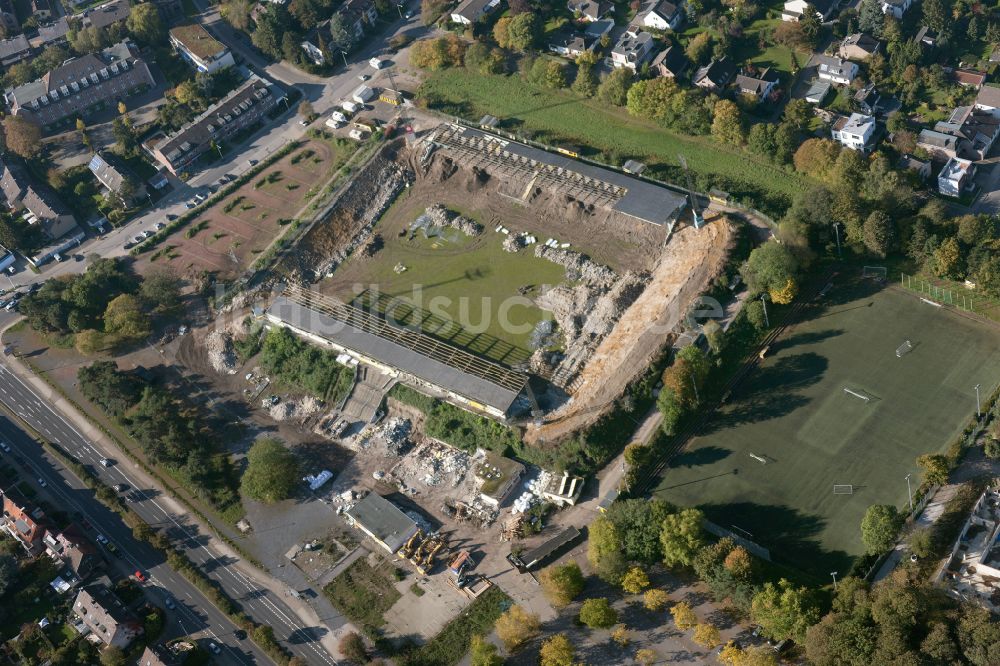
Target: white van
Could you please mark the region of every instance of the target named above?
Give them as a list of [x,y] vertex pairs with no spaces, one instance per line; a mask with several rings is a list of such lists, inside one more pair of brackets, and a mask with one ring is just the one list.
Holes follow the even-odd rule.
[[350,101],[345,101],[341,104],[341,108],[348,112],[352,114],[357,112],[361,107],[358,103]]
[[380,69],[383,67],[384,61],[377,57],[372,57],[369,61],[370,66],[376,69]]

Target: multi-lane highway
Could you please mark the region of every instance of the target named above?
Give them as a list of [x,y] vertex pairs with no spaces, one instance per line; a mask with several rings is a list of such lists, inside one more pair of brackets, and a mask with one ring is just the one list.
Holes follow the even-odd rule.
[[[88,466],[108,485],[126,484],[129,490],[124,493],[132,509],[153,527],[164,529],[173,542],[207,575],[218,582],[252,619],[261,624],[272,627],[278,640],[309,664],[334,666],[337,662],[319,641],[329,629],[319,626],[306,626],[275,592],[252,578],[232,555],[215,551],[186,514],[169,506],[175,504],[162,496],[141,473],[129,471],[123,463],[105,467],[99,463],[102,458],[121,459],[117,451],[99,449],[17,375],[5,366],[0,365],[0,402],[42,436],[58,445],[83,464]],[[247,641],[236,641],[232,624],[188,583],[159,559],[150,547],[133,542],[129,531],[117,517],[101,507],[105,517],[89,521],[99,529],[112,528],[106,536],[127,546],[137,568],[148,569],[159,585],[172,591],[180,598],[189,593],[192,606],[207,615],[218,639],[225,644],[230,658],[240,663],[264,663],[268,661]],[[55,475],[37,444],[14,432],[15,428],[8,421],[6,427],[18,450],[36,466],[40,477]],[[66,486],[67,500],[72,492],[75,504],[81,504],[90,493],[80,491],[81,484],[73,478],[69,481],[53,479],[52,487]],[[86,516],[97,512],[99,505],[90,497],[89,506],[77,509]],[[0,429],[0,435],[7,435],[6,430]]]
[[[88,535],[93,541],[99,533],[116,546],[122,558],[116,559],[107,549],[102,549],[111,567],[117,568],[122,577],[140,569],[148,580],[143,585],[150,600],[162,608],[168,597],[174,599],[176,608],[166,612],[173,635],[193,635],[203,638],[202,645],[212,640],[224,650],[218,659],[225,664],[268,664],[272,661],[249,640],[239,640],[236,636],[237,628],[190,583],[166,564],[162,555],[146,543],[136,540],[121,518],[95,499],[93,492],[39,445],[5,414],[0,414],[0,439],[9,444],[12,450],[3,454],[14,467],[23,471],[26,483],[37,484],[37,479],[44,479],[47,487],[38,491],[49,497],[54,505],[90,524],[93,528]],[[27,403],[34,410],[35,403]]]

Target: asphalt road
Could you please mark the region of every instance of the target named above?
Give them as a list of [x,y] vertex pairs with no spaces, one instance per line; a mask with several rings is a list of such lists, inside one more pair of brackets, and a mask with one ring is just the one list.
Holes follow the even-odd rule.
[[[213,552],[186,515],[169,512],[158,499],[160,491],[146,487],[117,464],[105,469],[99,462],[104,457],[116,459],[116,451],[100,451],[8,368],[0,364],[0,402],[44,437],[57,444],[109,484],[127,484],[129,488],[124,493],[132,509],[152,526],[165,529],[172,541],[207,575],[220,583],[230,596],[258,623],[272,627],[277,638],[287,648],[310,664],[335,666],[337,662],[321,646],[318,639],[328,631],[325,627],[303,627],[296,616],[274,593],[247,576],[234,565],[236,560]],[[233,635],[234,627],[223,615],[178,574],[155,556],[155,551],[132,540],[130,531],[113,513],[101,520],[91,522],[122,546],[128,546],[137,566],[148,567],[155,583],[174,592],[179,600],[187,596],[193,607],[207,615],[216,635],[225,643],[231,657],[239,663],[270,663],[268,659],[255,649],[249,640],[237,641]],[[22,437],[15,448],[41,466],[45,459],[39,445]],[[76,493],[78,503],[89,496],[85,509],[77,509],[86,516],[97,513],[98,502],[86,491]],[[60,476],[70,475],[64,470]],[[39,475],[45,477],[40,467]]]
[[[148,581],[142,585],[146,596],[151,602],[165,609],[169,621],[166,636],[196,635],[204,648],[211,639],[224,650],[215,660],[225,664],[269,664],[273,662],[248,639],[240,642],[234,635],[236,627],[191,584],[166,564],[163,556],[149,545],[134,538],[131,530],[120,517],[95,499],[93,491],[38,444],[6,415],[0,414],[0,437],[12,447],[12,453],[0,453],[7,458],[18,458],[9,462],[23,471],[25,481],[35,486],[40,494],[48,496],[54,506],[85,519],[93,528],[88,535],[93,541],[99,533],[116,545],[122,557],[118,559],[102,548],[110,567],[118,570],[123,577],[141,569]],[[23,412],[34,411],[38,407],[30,402],[23,402],[19,408]],[[171,596],[177,604],[175,610],[166,610],[163,602]],[[47,482],[44,488],[39,487],[38,478]]]

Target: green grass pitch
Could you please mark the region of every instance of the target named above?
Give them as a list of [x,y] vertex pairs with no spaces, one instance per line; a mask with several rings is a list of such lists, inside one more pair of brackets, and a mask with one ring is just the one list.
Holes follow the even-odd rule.
[[[753,540],[770,549],[773,559],[824,579],[832,571],[847,572],[853,559],[864,552],[859,525],[868,505],[883,503],[905,508],[907,500],[906,474],[913,473],[914,490],[920,481],[915,458],[924,453],[943,452],[975,414],[975,385],[979,383],[984,400],[1000,380],[1000,330],[923,302],[910,293],[894,288],[878,290],[868,280],[851,283],[841,275],[821,303],[810,305],[802,319],[772,344],[766,360],[735,388],[727,403],[665,471],[653,494],[681,506],[700,506],[711,521],[727,528],[734,526],[752,533]],[[833,484],[853,484],[854,495],[833,495]],[[909,338],[915,349],[898,359],[895,349]],[[845,387],[872,397],[867,403],[844,392]],[[765,466],[751,457],[750,452],[770,460]]]

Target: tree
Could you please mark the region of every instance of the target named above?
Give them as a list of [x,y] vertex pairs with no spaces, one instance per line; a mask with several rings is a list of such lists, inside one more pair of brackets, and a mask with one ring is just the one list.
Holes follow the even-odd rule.
[[632,84],[633,76],[632,72],[627,68],[615,68],[602,82],[599,86],[597,92],[597,98],[602,102],[616,106],[626,106],[628,98],[627,95]]
[[308,100],[303,100],[298,106],[297,112],[300,117],[307,120],[314,118],[316,114],[312,105]]
[[672,79],[664,77],[658,77],[637,82],[628,89],[626,107],[631,115],[658,121],[666,123],[667,118],[671,113],[671,101],[678,91],[677,84]]
[[126,26],[130,33],[139,41],[147,45],[155,46],[165,41],[166,33],[158,10],[155,4],[149,3],[143,3],[132,6],[126,22]]
[[142,339],[149,335],[151,330],[149,320],[144,313],[139,299],[131,294],[121,294],[109,302],[103,316],[105,333],[122,341],[134,341]]
[[755,299],[743,307],[748,321],[755,330],[762,331],[767,327],[764,310],[764,304],[757,299]]
[[670,613],[677,628],[682,631],[689,629],[697,625],[698,619],[689,603],[683,601],[671,606]]
[[934,551],[934,546],[932,534],[930,528],[922,528],[914,531],[909,538],[909,545],[911,552],[920,558],[930,557]]
[[538,22],[534,13],[524,12],[512,16],[500,18],[494,26],[493,35],[499,47],[519,51],[528,51],[534,44],[538,35]]
[[696,65],[700,65],[705,63],[712,50],[712,38],[710,32],[706,31],[698,34],[690,40],[685,50],[686,56]]
[[106,345],[103,333],[95,329],[86,329],[75,334],[74,339],[74,345],[78,352],[84,355],[92,355],[106,348]]
[[4,121],[5,138],[7,147],[16,154],[27,159],[32,157],[38,153],[41,147],[41,130],[39,125],[19,115],[10,115]]
[[576,93],[584,97],[593,97],[596,93],[599,85],[594,65],[580,63],[577,67],[577,73],[571,88]]
[[180,294],[182,282],[180,278],[169,269],[160,269],[152,271],[144,277],[139,289],[139,296],[147,307],[156,312],[171,312],[177,309],[181,304]]
[[933,263],[932,266],[934,272],[937,276],[955,279],[961,277],[959,274],[961,269],[961,249],[957,240],[953,237],[947,237],[932,254]]
[[879,0],[862,0],[859,7],[858,26],[860,31],[881,37],[885,20],[883,12]]
[[988,458],[995,459],[1000,458],[1000,442],[996,439],[988,439],[984,445],[984,453]]
[[[328,48],[341,52],[349,52],[355,46],[356,38],[354,31],[349,29],[343,16],[339,13],[335,13],[330,19],[327,30],[329,37]],[[459,39],[456,35],[452,36]],[[335,53],[334,56],[339,55]]]
[[652,565],[659,561],[662,555],[660,536],[663,520],[674,510],[668,503],[657,499],[646,500],[636,499],[616,501],[605,513],[605,517],[613,523],[620,537],[620,549],[625,559]]
[[647,590],[644,594],[643,604],[646,609],[652,612],[658,612],[663,610],[669,602],[669,595],[663,590],[656,588]]
[[471,658],[471,666],[503,666],[504,660],[498,653],[497,646],[478,635],[473,636],[470,648]]
[[926,454],[918,457],[916,461],[917,465],[923,470],[924,479],[930,484],[941,485],[947,484],[949,472],[948,458],[941,454]]
[[368,652],[363,639],[357,632],[349,632],[340,639],[338,646],[339,651],[343,654],[346,659],[356,664],[365,664],[368,660]]
[[725,333],[722,327],[716,319],[709,319],[702,325],[702,332],[711,351],[715,356],[720,356],[724,347],[725,339]]
[[826,180],[831,172],[841,149],[838,144],[828,139],[812,138],[803,142],[793,156],[793,163],[796,170],[818,180]]
[[895,233],[892,220],[884,211],[875,210],[866,219],[863,226],[864,242],[865,247],[874,255],[879,258],[885,258],[891,249],[893,244]]
[[709,623],[700,623],[695,626],[692,640],[697,644],[707,649],[712,649],[721,642],[721,636],[718,628]]
[[612,521],[605,516],[599,516],[591,524],[588,531],[588,560],[597,574],[601,579],[613,584],[619,583],[625,573],[626,563],[622,553],[622,541],[618,529]]
[[100,662],[101,666],[125,666],[127,662],[126,654],[122,649],[116,646],[108,646],[101,651],[100,658]]
[[644,569],[640,567],[632,567],[625,575],[622,580],[622,587],[625,592],[632,594],[639,594],[649,586],[650,582]]
[[574,666],[575,660],[575,650],[572,644],[565,634],[557,634],[544,642],[540,651],[540,666]]
[[730,642],[718,653],[719,661],[728,666],[777,666],[778,662],[777,657],[772,648],[768,646],[752,646],[742,650],[736,643]]
[[565,88],[567,84],[566,67],[563,63],[557,60],[551,60],[546,65],[544,80],[545,87],[552,89],[560,89]]
[[741,267],[740,272],[743,278],[751,289],[756,292],[768,291],[775,302],[781,302],[776,296],[783,290],[787,289],[789,282],[794,283],[799,267],[798,261],[785,244],[769,241],[754,249],[751,253],[746,263]]
[[133,156],[138,152],[139,144],[138,138],[134,129],[126,120],[127,116],[114,118],[112,122],[112,134],[116,141],[116,149],[119,154],[126,157]]
[[750,579],[752,572],[753,564],[751,556],[743,546],[736,546],[726,557],[723,563],[724,568],[736,579],[746,581]]
[[704,515],[699,509],[687,508],[666,517],[663,522],[660,537],[664,563],[668,566],[689,566],[692,562],[695,554],[704,544],[704,535],[702,525]]
[[273,503],[290,497],[300,482],[300,474],[299,465],[295,457],[283,444],[280,440],[271,438],[261,438],[254,443],[247,454],[248,464],[241,480],[241,491],[248,497],[266,503]]
[[735,103],[729,100],[721,100],[715,104],[711,134],[720,141],[734,145],[742,145],[745,141],[745,131],[740,110]]
[[631,635],[626,625],[622,624],[616,627],[611,633],[611,639],[619,646],[623,648],[628,646],[631,641]]
[[0,596],[4,593],[13,581],[17,579],[18,569],[18,564],[16,558],[9,554],[2,554],[0,557]]
[[874,554],[880,554],[892,548],[895,543],[903,518],[894,506],[877,504],[868,508],[861,524],[862,540],[866,547],[867,552]]
[[565,606],[582,593],[584,586],[584,580],[582,572],[577,562],[570,561],[562,565],[552,565],[543,570],[539,576],[539,582],[546,596],[552,605],[558,607]]
[[530,613],[520,606],[512,606],[498,618],[495,624],[495,630],[498,637],[503,643],[505,648],[508,652],[513,652],[540,633],[540,620],[537,614]]
[[790,637],[801,643],[804,638],[806,630],[809,626],[816,623],[820,617],[817,603],[812,593],[805,587],[796,588],[789,580],[781,579],[777,585],[769,582],[753,597],[751,604],[751,619],[761,626],[763,635],[773,640],[780,640]]
[[[777,127],[771,123],[763,122],[755,124],[751,127],[747,137],[748,148],[754,153],[769,158],[774,158],[777,153],[777,145],[775,137]],[[791,24],[793,22],[783,22],[782,25],[786,24]]]
[[798,23],[801,28],[805,46],[810,49],[815,48],[819,37],[822,26],[820,17],[815,7],[811,4],[807,4],[804,9],[803,14]]
[[608,600],[602,597],[585,600],[582,605],[579,616],[580,621],[591,629],[604,629],[609,628],[618,622],[618,614],[611,606]]

